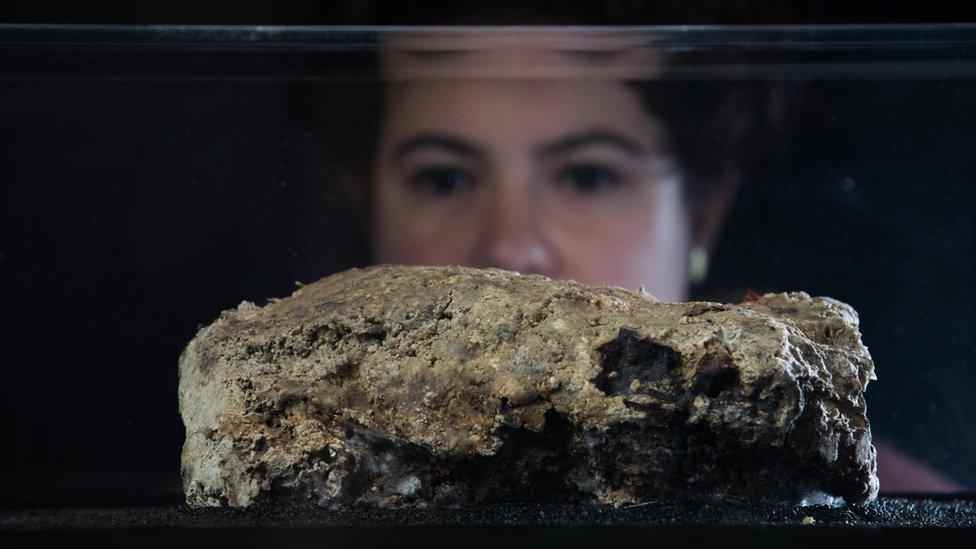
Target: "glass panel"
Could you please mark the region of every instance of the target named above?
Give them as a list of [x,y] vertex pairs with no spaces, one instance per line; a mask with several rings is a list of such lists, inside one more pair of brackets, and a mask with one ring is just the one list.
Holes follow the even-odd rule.
[[798,290],[835,297],[856,307],[880,377],[868,390],[869,415],[882,455],[882,491],[944,491],[976,484],[976,398],[974,206],[976,166],[976,25],[804,27],[468,28],[138,27],[0,25],[0,168],[3,187],[0,244],[3,310],[3,481],[8,494],[66,498],[141,493],[179,499],[178,456],[183,434],[176,406],[176,359],[199,326],[246,299],[259,303],[338,270],[378,262],[495,266],[591,283],[644,287],[662,299],[738,301],[748,292]]

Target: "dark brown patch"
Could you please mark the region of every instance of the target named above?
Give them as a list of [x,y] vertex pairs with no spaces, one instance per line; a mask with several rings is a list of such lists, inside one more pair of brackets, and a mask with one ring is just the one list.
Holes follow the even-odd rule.
[[681,363],[678,354],[672,349],[639,337],[631,330],[621,329],[616,338],[597,349],[602,356],[602,371],[592,381],[600,390],[609,395],[617,395],[629,393],[629,387],[632,381],[636,379],[643,385],[655,382],[663,378]]
[[711,351],[703,356],[697,365],[695,379],[692,385],[692,391],[696,393],[703,393],[711,399],[739,384],[739,373],[728,352],[724,350]]
[[697,316],[707,312],[728,310],[729,306],[715,303],[695,303],[685,314],[684,316],[691,317]]

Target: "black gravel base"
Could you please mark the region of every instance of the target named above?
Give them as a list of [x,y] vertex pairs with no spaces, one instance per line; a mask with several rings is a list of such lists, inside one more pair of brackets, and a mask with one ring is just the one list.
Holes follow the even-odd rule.
[[575,546],[657,540],[676,540],[813,543],[821,544],[830,539],[860,539],[883,540],[888,547],[917,543],[921,538],[950,542],[976,536],[976,498],[929,498],[883,497],[869,504],[840,507],[761,506],[736,502],[704,503],[653,503],[621,508],[562,505],[500,505],[477,509],[329,509],[282,507],[259,509],[193,509],[183,506],[0,510],[0,538],[34,542],[41,540],[102,543],[114,541],[145,546],[192,546],[202,542],[254,546],[280,541],[314,543],[317,547],[382,545],[413,546],[489,546],[534,544],[538,546]]

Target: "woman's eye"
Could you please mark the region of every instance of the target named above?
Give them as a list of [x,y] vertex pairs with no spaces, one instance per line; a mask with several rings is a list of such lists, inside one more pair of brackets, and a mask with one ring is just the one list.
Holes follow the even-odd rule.
[[559,183],[568,186],[570,190],[582,194],[594,194],[611,190],[620,184],[621,178],[616,170],[603,166],[592,164],[580,164],[568,166],[559,172],[558,179]]
[[451,167],[430,167],[420,169],[410,176],[410,182],[421,191],[430,195],[443,197],[456,195],[473,184],[473,176],[467,170]]

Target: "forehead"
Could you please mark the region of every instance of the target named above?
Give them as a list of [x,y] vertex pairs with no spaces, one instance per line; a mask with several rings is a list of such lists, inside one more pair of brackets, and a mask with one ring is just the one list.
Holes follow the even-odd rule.
[[560,83],[544,82],[425,82],[405,83],[392,86],[387,95],[387,124],[395,129],[426,128],[431,130],[467,128],[472,131],[514,128],[535,133],[547,130],[558,133],[576,126],[608,126],[616,128],[631,128],[637,132],[648,131],[651,122],[649,113],[642,107],[636,93],[622,83],[600,83],[573,81]]
[[387,137],[418,131],[448,131],[481,140],[505,140],[511,144],[555,138],[569,132],[599,128],[617,131],[652,148],[660,132],[659,124],[643,106],[634,87],[607,67],[622,60],[615,55],[582,55],[571,52],[544,50],[515,51],[510,49],[489,49],[430,54],[396,52],[386,54],[383,65],[388,77],[385,126]]

